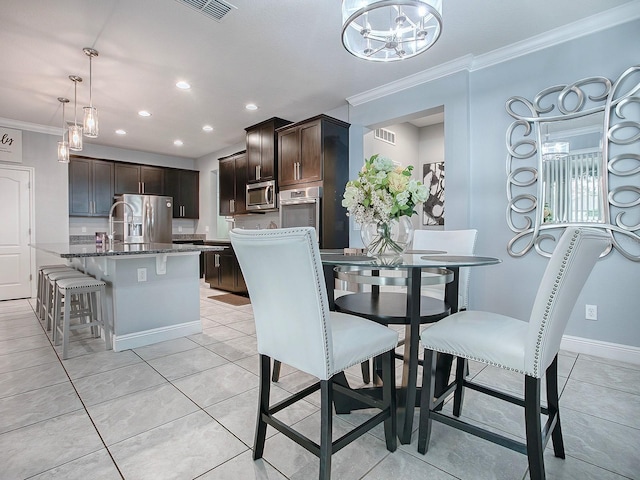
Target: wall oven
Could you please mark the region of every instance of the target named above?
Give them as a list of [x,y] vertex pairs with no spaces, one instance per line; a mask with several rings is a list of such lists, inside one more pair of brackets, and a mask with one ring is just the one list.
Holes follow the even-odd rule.
[[255,183],[246,185],[246,207],[247,211],[262,211],[275,210],[277,206],[276,204],[275,181],[264,181],[266,182]]
[[320,204],[322,196],[322,187],[309,187],[305,188],[286,190],[281,190],[279,194],[280,218],[280,224],[281,228],[305,226],[310,226],[315,227],[318,240],[320,239],[320,225],[321,223]]

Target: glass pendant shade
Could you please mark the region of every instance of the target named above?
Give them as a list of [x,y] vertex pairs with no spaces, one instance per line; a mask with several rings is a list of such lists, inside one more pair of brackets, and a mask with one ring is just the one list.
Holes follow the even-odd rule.
[[69,147],[68,142],[64,141],[59,141],[57,145],[58,145],[57,150],[58,162],[63,163],[69,163]]
[[97,138],[99,130],[98,127],[98,113],[97,108],[93,106],[92,101],[92,58],[98,56],[99,52],[92,48],[86,47],[82,50],[89,58],[89,87],[90,101],[89,106],[83,108],[84,114],[83,124],[84,136],[91,138]]
[[69,149],[75,151],[81,151],[83,148],[83,142],[82,138],[83,132],[83,127],[78,125],[73,125],[69,126],[68,135],[69,143]]
[[442,27],[442,0],[342,0],[342,42],[347,51],[359,58],[379,62],[396,61],[413,57],[425,51],[435,43],[440,35]]
[[68,143],[65,139],[66,128],[65,115],[65,105],[70,101],[66,98],[62,97],[58,97],[58,101],[62,104],[62,139],[57,145],[57,154],[58,162],[63,163],[69,163],[69,147]]
[[96,107],[88,106],[83,108],[84,113],[84,117],[83,126],[84,136],[91,138],[98,138],[98,112]]
[[83,148],[83,143],[82,139],[83,131],[83,127],[78,125],[77,120],[77,84],[83,81],[81,77],[74,75],[70,75],[68,78],[74,82],[74,125],[69,126],[68,133],[68,137],[69,149],[75,151],[81,151]]

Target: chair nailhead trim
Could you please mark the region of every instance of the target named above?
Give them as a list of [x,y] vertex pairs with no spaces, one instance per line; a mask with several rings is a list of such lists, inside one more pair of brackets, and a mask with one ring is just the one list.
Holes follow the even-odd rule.
[[534,370],[532,376],[539,378],[540,363],[541,350],[547,323],[557,296],[559,285],[565,274],[569,259],[575,246],[577,240],[579,236],[579,230],[575,230],[570,243],[567,248],[559,271],[554,284],[551,295],[549,296],[543,317],[541,322],[536,344],[536,348],[534,356]]

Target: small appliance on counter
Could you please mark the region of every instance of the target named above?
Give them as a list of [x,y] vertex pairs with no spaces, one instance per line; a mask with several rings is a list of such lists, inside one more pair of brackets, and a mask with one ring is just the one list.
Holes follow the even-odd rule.
[[123,202],[116,206],[114,213],[115,217],[114,226],[115,234],[114,239],[126,243],[172,243],[172,232],[173,198],[168,196],[129,194],[123,194],[114,196],[114,202]]

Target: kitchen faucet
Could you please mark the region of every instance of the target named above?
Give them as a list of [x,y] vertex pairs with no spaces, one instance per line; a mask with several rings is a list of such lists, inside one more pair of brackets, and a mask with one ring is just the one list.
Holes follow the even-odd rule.
[[[130,226],[130,232],[133,228],[133,220],[134,214],[133,207],[128,203],[124,201],[121,200],[114,202],[110,209],[109,214],[109,220],[108,218],[109,226],[108,236],[109,242],[109,249],[113,249],[113,242],[115,233],[114,226],[115,221],[113,219],[113,214],[116,206],[120,204],[124,207],[128,207],[130,211],[131,215],[129,224]],[[123,240],[126,235],[125,235],[123,231]],[[122,216],[126,219],[126,214]],[[126,223],[123,218],[122,223]]]

